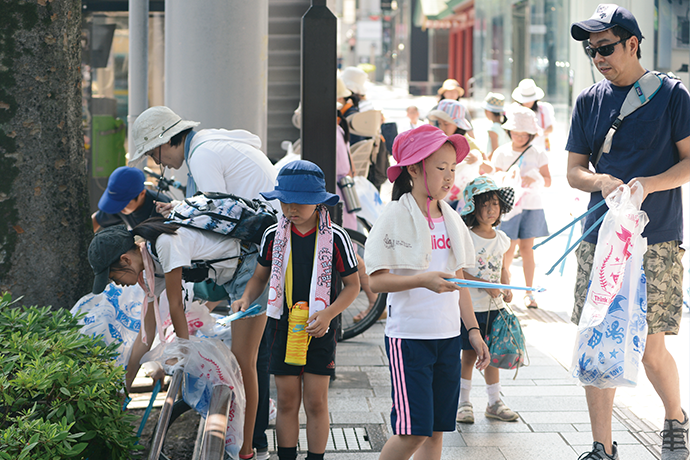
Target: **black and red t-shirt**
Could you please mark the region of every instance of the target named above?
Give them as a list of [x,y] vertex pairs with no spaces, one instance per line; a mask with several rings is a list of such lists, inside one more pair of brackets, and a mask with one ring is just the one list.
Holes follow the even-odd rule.
[[[291,226],[292,231],[291,238],[291,250],[293,277],[292,299],[293,303],[300,301],[309,301],[309,295],[316,239],[316,227],[305,234],[301,234],[295,227]],[[345,230],[339,226],[333,223],[333,255],[331,289],[331,304],[337,297],[337,277],[332,275],[337,272],[342,278],[357,272],[357,264],[356,253],[349,237]],[[273,246],[277,225],[276,223],[265,231],[262,241],[258,263],[265,267],[271,267]],[[288,308],[286,299],[280,319],[275,323],[269,320],[269,326],[274,323],[278,329],[288,329]],[[331,327],[335,327],[332,321]]]

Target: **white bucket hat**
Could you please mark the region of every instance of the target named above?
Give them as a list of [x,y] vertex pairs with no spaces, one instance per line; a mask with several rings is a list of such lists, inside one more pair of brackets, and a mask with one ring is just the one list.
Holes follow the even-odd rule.
[[519,103],[522,104],[534,101],[541,100],[545,94],[543,90],[537,86],[533,79],[523,79],[519,84],[517,88],[512,92],[512,98]]
[[533,110],[526,107],[518,106],[512,112],[508,120],[502,126],[503,130],[510,131],[525,132],[529,134],[536,135],[541,134],[541,130],[538,125],[536,115]]
[[165,106],[156,106],[148,109],[138,116],[131,128],[131,135],[133,136],[135,147],[134,154],[130,153],[130,164],[142,157],[145,153],[169,142],[173,136],[187,129],[198,126],[200,122],[184,120],[169,108]]
[[365,83],[368,79],[367,74],[361,69],[357,67],[346,67],[341,74],[341,78],[347,89],[351,90],[354,93],[360,95],[366,95]]
[[504,113],[505,111],[504,105],[505,99],[503,95],[499,93],[489,92],[485,98],[483,103],[482,108],[491,112],[498,113]]
[[437,109],[433,110],[428,114],[428,118],[431,120],[441,119],[454,124],[460,128],[466,131],[472,130],[472,127],[466,118],[466,109],[463,104],[458,101],[448,99],[444,99],[438,104]]
[[347,98],[347,97],[351,96],[352,92],[348,89],[342,79],[343,78],[337,77],[336,84],[337,82],[336,89],[336,97],[339,98]]

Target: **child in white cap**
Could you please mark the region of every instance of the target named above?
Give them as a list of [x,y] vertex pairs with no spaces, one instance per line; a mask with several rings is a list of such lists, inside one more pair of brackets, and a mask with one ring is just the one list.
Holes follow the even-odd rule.
[[[511,139],[510,143],[502,145],[494,152],[493,163],[497,171],[504,171],[517,178],[516,193],[519,197],[516,206],[522,211],[502,222],[500,228],[511,238],[511,245],[507,252],[506,263],[510,268],[518,244],[523,263],[523,268],[526,286],[533,287],[535,267],[533,246],[535,238],[549,235],[543,207],[542,194],[544,188],[551,186],[551,178],[548,163],[548,157],[544,151],[534,145],[534,140],[540,131],[534,112],[526,107],[517,107],[503,126]],[[525,306],[529,308],[539,307],[531,290],[525,296]]]

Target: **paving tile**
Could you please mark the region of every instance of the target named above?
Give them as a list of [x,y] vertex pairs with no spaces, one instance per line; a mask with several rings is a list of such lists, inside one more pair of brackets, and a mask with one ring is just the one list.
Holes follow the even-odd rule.
[[502,455],[508,460],[532,460],[536,459],[561,460],[568,460],[577,458],[573,454],[572,448],[562,443],[561,444],[548,442],[544,444],[536,444],[521,446],[501,446],[499,449]]
[[549,386],[541,386],[537,389],[532,386],[505,386],[503,381],[501,382],[502,388],[502,394],[506,396],[532,396],[536,394],[543,396],[576,396],[583,397],[585,393],[583,389],[574,385],[570,386],[561,385]]
[[446,432],[443,436],[443,447],[444,451],[447,447],[466,447],[466,444],[460,433],[456,432]]
[[531,396],[505,396],[503,399],[508,406],[515,411],[561,411],[565,412],[576,411],[587,411],[587,405],[584,396],[542,396],[540,392],[536,392]]
[[328,394],[329,399],[336,397],[354,397],[358,398],[373,397],[374,393],[373,389],[369,388],[330,388]]
[[[589,422],[585,423],[573,423],[573,425],[577,431],[591,433],[591,426]],[[627,428],[619,422],[614,419],[612,422],[612,431],[627,431]]]
[[389,395],[388,397],[367,398],[369,405],[369,407],[372,412],[379,413],[390,414],[392,406],[392,401]]
[[382,365],[385,364],[382,356],[371,354],[362,356],[338,356],[336,362],[338,365],[353,366],[378,365]]
[[476,417],[475,424],[465,424],[457,423],[457,431],[464,434],[467,433],[528,433],[532,432],[529,426],[520,420],[513,422],[505,422],[487,419],[482,415]]
[[369,412],[357,412],[340,411],[336,412],[331,412],[331,422],[335,424],[380,424],[384,422],[384,417],[380,414]]
[[331,397],[329,394],[328,404],[329,412],[369,412],[369,407],[366,398],[340,397]]
[[589,415],[587,411],[569,412],[549,412],[527,411],[520,411],[521,418],[528,424],[536,424],[540,423],[544,424],[555,423],[589,423]]
[[530,424],[529,427],[535,432],[556,432],[560,433],[577,432],[576,428],[572,424],[564,423],[556,423],[546,424],[539,423],[535,424]]
[[[638,445],[621,445],[619,448],[619,458],[626,460],[659,460],[656,456],[651,453],[648,449],[641,445],[637,444]],[[592,447],[591,443],[584,445],[571,446],[576,455],[581,455],[582,453],[591,451]]]
[[561,436],[556,433],[536,433],[532,432],[520,433],[509,433],[502,432],[498,433],[462,433],[462,436],[468,446],[487,446],[504,447],[527,448],[538,446],[567,447],[567,445]]
[[569,373],[564,368],[559,365],[554,365],[552,366],[540,366],[520,368],[518,375],[518,379],[545,380],[565,379],[569,377]]
[[[571,445],[586,445],[592,442],[592,437],[590,432],[571,432],[562,434],[567,443]],[[634,444],[639,445],[640,443],[632,434],[627,431],[623,431],[615,433],[614,438],[618,445]]]
[[444,447],[442,453],[441,460],[456,460],[461,459],[484,460],[507,460],[507,458],[502,454],[498,448],[494,447]]

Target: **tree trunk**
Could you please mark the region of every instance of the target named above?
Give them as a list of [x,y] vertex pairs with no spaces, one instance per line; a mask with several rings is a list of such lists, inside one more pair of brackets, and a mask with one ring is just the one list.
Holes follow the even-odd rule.
[[21,303],[27,305],[51,305],[55,308],[69,308],[83,295],[90,291],[93,276],[88,263],[87,250],[92,235],[89,219],[86,157],[83,144],[81,94],[81,0],[0,0],[0,291],[9,291],[15,299],[23,295]]

